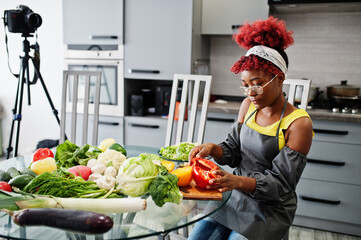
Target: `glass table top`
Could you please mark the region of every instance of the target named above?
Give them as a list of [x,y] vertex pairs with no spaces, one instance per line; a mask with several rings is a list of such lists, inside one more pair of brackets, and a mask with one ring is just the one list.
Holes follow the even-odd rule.
[[[158,235],[163,236],[172,231],[192,224],[210,215],[218,210],[229,198],[232,192],[224,192],[221,201],[197,200],[187,200],[183,199],[179,205],[172,203],[167,203],[162,207],[157,207],[150,197],[146,197],[147,207],[144,211],[127,213],[118,213],[108,214],[113,220],[114,224],[113,228],[104,234],[98,235],[86,235],[64,231],[59,229],[42,226],[21,227],[17,225],[12,221],[11,217],[6,214],[0,213],[0,237],[10,239],[103,239],[132,239],[141,238]],[[19,156],[19,157],[6,160],[0,162],[0,169],[5,170],[12,166],[19,168],[25,166],[29,166],[31,156]],[[141,153],[152,153],[157,154],[158,149],[149,147],[135,146],[124,146],[127,152],[127,157],[137,156]]]

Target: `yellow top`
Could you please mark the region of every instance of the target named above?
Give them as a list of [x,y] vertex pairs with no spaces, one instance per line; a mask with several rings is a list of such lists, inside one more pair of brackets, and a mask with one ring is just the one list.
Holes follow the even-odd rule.
[[[245,117],[245,121],[247,119],[249,120],[246,123],[247,126],[256,131],[259,133],[270,136],[275,136],[279,125],[279,121],[276,122],[271,125],[265,127],[261,126],[256,123],[255,118],[256,114],[254,114],[248,119],[248,118],[256,109],[253,103],[251,103]],[[307,112],[303,109],[297,109],[282,119],[279,132],[279,150],[281,150],[285,145],[285,139],[284,135],[283,130],[286,130],[293,121],[297,119],[302,117],[306,117],[310,118]]]

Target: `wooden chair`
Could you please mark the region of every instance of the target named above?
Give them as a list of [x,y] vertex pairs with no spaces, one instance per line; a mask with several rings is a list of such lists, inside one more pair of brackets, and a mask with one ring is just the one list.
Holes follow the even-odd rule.
[[[210,97],[211,83],[212,76],[204,75],[195,75],[175,74],[173,81],[167,127],[165,146],[168,146],[179,143],[183,140],[183,135],[186,112],[188,116],[187,120],[188,124],[188,130],[186,140],[188,142],[195,142],[194,136],[196,125],[198,126],[198,130],[196,142],[200,144],[203,142],[208,106]],[[180,87],[180,83],[182,83],[180,101],[178,101],[178,114],[176,115],[177,94]],[[200,118],[198,123],[197,119],[197,113],[200,101],[200,97],[202,97],[202,104],[200,110]],[[173,136],[172,137],[175,124],[176,126],[175,138]],[[177,124],[176,124],[175,117],[178,119]],[[190,112],[187,111],[190,107]],[[171,140],[176,139],[175,142]]]
[[[81,141],[82,145],[89,143],[93,145],[97,145],[98,133],[99,113],[101,78],[101,72],[81,71],[63,71],[62,97],[61,112],[60,135],[60,143],[61,143],[68,139],[74,143],[76,142],[77,129],[80,130],[82,136]],[[90,116],[89,112],[92,112],[92,135],[91,142],[88,141],[88,125]],[[67,125],[66,127],[67,112],[69,112],[71,117],[70,124],[70,135],[66,135]],[[78,115],[82,117],[82,124],[81,128],[77,128],[77,121]],[[94,92],[91,90],[90,86],[94,86]],[[95,96],[91,96],[90,93],[94,93]],[[72,110],[67,111],[67,108]]]
[[295,102],[296,87],[299,86],[303,87],[302,95],[301,99],[300,108],[305,109],[307,108],[309,92],[310,92],[311,80],[307,79],[285,79],[283,83],[283,85],[288,85],[288,92],[286,95],[287,100],[293,105]]

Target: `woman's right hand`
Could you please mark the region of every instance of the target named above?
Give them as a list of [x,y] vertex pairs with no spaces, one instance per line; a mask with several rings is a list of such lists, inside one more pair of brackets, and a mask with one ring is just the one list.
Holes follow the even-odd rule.
[[216,144],[210,143],[203,143],[205,144],[198,145],[192,148],[192,149],[189,155],[188,160],[189,164],[192,164],[191,160],[195,157],[202,158],[203,158],[209,155],[213,155],[211,153],[215,146],[217,146]]

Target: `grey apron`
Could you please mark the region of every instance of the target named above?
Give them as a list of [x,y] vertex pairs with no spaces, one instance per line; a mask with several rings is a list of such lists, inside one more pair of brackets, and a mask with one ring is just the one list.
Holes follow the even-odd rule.
[[[296,208],[297,199],[296,194],[292,191],[286,194],[279,200],[272,200],[256,199],[254,195],[242,192],[238,190],[233,190],[230,198],[223,208],[210,216],[212,219],[252,240],[273,239],[281,239],[287,232],[292,222]],[[236,175],[240,175],[250,177],[254,177],[252,174],[256,172],[261,173],[272,168],[272,162],[276,156],[280,155],[279,146],[279,139],[278,137],[281,121],[285,112],[286,102],[282,112],[279,125],[275,136],[269,136],[261,134],[244,124],[249,120],[252,115],[256,113],[257,109],[248,117],[242,126],[240,132],[240,151],[242,158],[234,173]]]

